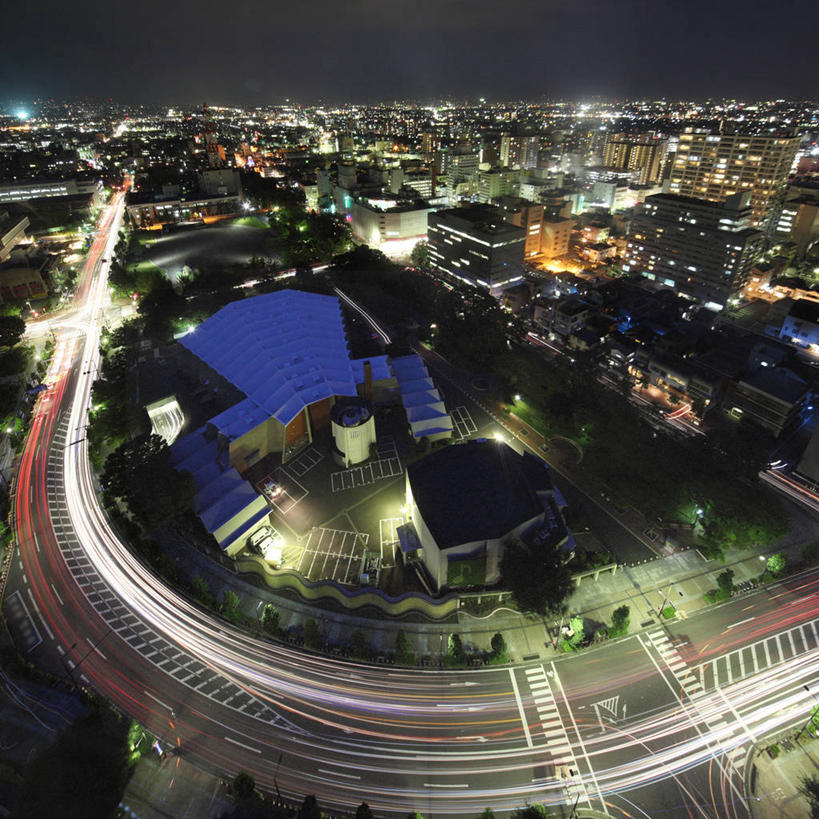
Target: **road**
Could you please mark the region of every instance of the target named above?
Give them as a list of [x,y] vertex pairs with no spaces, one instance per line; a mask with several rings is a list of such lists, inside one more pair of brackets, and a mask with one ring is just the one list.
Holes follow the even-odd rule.
[[[589,808],[615,816],[746,816],[743,761],[748,742],[767,731],[803,720],[815,698],[808,686],[819,672],[816,629],[818,572],[737,599],[669,628],[658,627],[557,662],[446,671],[361,665],[254,638],[203,611],[158,580],[123,545],[99,506],[83,433],[97,356],[100,311],[107,301],[106,262],[115,241],[123,204],[120,196],[103,216],[103,227],[91,251],[73,314],[61,320],[48,389],[39,399],[18,477],[14,509],[19,544],[4,602],[6,615],[29,660],[60,661],[78,683],[94,688],[196,764],[223,775],[248,770],[262,787],[296,801],[313,792],[327,810],[351,809],[366,799],[376,814],[475,816],[488,806],[500,814],[533,800]],[[719,677],[703,669],[710,662]]]

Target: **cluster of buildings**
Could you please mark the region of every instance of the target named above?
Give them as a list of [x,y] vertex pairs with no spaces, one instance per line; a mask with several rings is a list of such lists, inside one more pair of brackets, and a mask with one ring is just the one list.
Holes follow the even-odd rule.
[[[403,406],[407,433],[414,441],[449,442],[454,426],[433,380],[419,356],[350,358],[342,310],[336,297],[284,290],[228,304],[180,340],[175,353],[195,385],[227,405],[197,429],[172,443],[174,467],[191,472],[196,484],[194,510],[223,552],[234,557],[276,528],[275,500],[283,488],[253,483],[248,474],[258,475],[260,463],[268,475],[312,444],[329,449],[340,468],[364,463],[377,452],[377,413],[386,406]],[[400,547],[408,563],[414,564],[429,591],[497,583],[504,545],[521,539],[533,548],[559,548],[570,554],[574,543],[561,514],[566,503],[552,483],[547,465],[537,457],[518,454],[506,444],[493,439],[440,447],[408,467],[406,475],[406,522],[398,528]]]

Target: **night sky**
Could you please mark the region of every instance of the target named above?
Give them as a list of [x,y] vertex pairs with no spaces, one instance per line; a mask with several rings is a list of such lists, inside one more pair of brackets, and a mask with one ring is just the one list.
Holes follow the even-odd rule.
[[16,3],[6,13],[0,41],[0,104],[40,97],[70,98],[87,95],[127,103],[191,104],[200,102],[247,104],[279,103],[289,98],[303,103],[486,97],[488,101],[566,97],[767,98],[816,96],[819,61],[816,37],[817,12],[810,0],[573,0],[339,0],[198,1],[46,0]]

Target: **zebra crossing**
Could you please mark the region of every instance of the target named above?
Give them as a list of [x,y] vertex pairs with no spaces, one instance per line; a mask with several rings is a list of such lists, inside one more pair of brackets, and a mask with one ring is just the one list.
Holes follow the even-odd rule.
[[819,631],[817,631],[817,619],[788,629],[784,629],[769,637],[764,638],[697,665],[693,669],[705,689],[715,688],[733,683],[804,653],[819,648]]
[[538,714],[539,730],[530,730],[534,739],[541,732],[545,738],[555,769],[556,776],[565,782],[564,787],[570,800],[574,800],[577,795],[583,801],[588,801],[588,796],[582,784],[577,777],[578,769],[576,760],[556,702],[546,669],[542,665],[524,669],[533,704]]
[[[681,687],[681,691],[695,707],[699,701],[707,695],[698,674],[684,661],[677,648],[663,629],[646,632],[651,644],[672,672]],[[736,722],[730,723],[722,716],[714,717],[708,712],[701,715],[708,730],[712,735],[724,735],[731,731],[741,731],[742,726]],[[727,760],[728,765],[741,777],[746,755],[744,742],[735,745],[726,751],[722,758]]]

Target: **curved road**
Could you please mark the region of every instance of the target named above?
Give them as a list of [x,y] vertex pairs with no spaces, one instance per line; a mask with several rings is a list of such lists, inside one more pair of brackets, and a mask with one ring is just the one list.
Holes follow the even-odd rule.
[[819,637],[816,630],[819,575],[811,573],[731,602],[667,629],[658,627],[568,659],[465,671],[411,670],[354,664],[255,639],[203,611],[166,587],[123,546],[100,508],[83,433],[97,359],[100,310],[107,304],[106,261],[116,241],[123,205],[121,194],[102,216],[101,232],[92,248],[73,314],[60,320],[49,388],[38,402],[18,476],[15,513],[24,590],[7,597],[6,606],[21,604],[40,627],[45,649],[59,653],[76,681],[93,687],[196,763],[225,776],[241,769],[251,772],[262,787],[296,800],[312,792],[327,809],[351,809],[366,799],[376,813],[474,816],[488,806],[501,813],[531,801],[572,804],[617,816],[747,816],[744,761],[748,743],[769,731],[803,720],[814,698],[807,686],[819,673]]

